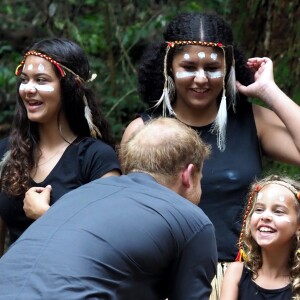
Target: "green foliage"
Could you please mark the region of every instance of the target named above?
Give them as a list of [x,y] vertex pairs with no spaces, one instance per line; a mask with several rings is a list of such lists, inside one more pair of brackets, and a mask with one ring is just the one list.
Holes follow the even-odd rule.
[[[276,47],[271,47],[270,53],[261,51],[265,37],[259,35],[266,30],[260,27],[266,16],[266,5],[273,5],[273,18],[280,14],[281,8],[289,17],[289,24],[293,25],[292,29],[300,26],[293,17],[293,5],[287,3],[284,7],[280,0],[269,1],[259,0],[240,1],[222,0],[205,0],[201,1],[189,0],[150,0],[146,1],[134,0],[99,0],[52,0],[48,1],[28,0],[2,0],[0,8],[0,17],[2,21],[0,25],[0,124],[10,124],[14,104],[15,82],[14,70],[22,58],[21,52],[35,39],[54,36],[71,38],[82,46],[90,60],[91,68],[98,76],[91,84],[99,100],[99,104],[112,125],[116,137],[119,141],[126,126],[139,112],[144,111],[144,105],[139,99],[136,88],[136,69],[143,50],[148,43],[160,37],[165,25],[179,12],[196,11],[214,11],[220,14],[232,24],[236,39],[247,52],[247,56],[273,54],[276,59],[275,64],[275,77],[281,88],[298,102],[300,91],[295,86],[299,77],[299,28],[286,45],[280,45],[281,53],[275,53]],[[288,170],[284,166],[267,162],[266,169]],[[292,168],[287,172],[298,172]],[[294,31],[290,29],[287,34]]]

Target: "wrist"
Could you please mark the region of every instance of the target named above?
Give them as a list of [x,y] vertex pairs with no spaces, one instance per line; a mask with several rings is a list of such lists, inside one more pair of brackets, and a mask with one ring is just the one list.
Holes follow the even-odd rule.
[[261,86],[258,92],[259,95],[258,95],[260,99],[270,106],[272,107],[276,98],[277,98],[276,95],[281,92],[281,91],[275,82],[270,80]]

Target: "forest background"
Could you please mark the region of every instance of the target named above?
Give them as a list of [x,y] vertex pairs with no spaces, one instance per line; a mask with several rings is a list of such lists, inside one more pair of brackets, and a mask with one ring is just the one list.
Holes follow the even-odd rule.
[[[144,107],[139,98],[136,88],[136,70],[142,53],[146,46],[156,39],[161,39],[164,26],[179,12],[215,12],[222,16],[233,28],[236,44],[245,52],[246,57],[267,56],[273,60],[276,81],[283,91],[300,105],[299,77],[300,71],[300,21],[300,1],[272,0],[250,0],[246,1],[222,0],[172,1],[164,0],[83,0],[1,0],[0,13],[0,137],[6,136],[9,132],[16,98],[16,94],[14,70],[22,59],[23,50],[36,39],[53,36],[70,38],[82,46],[90,59],[92,71],[98,74],[92,85],[103,111],[110,122],[118,142],[127,124],[135,118],[136,113],[143,111]],[[299,168],[265,160],[265,172],[284,172],[290,175],[299,175]]]

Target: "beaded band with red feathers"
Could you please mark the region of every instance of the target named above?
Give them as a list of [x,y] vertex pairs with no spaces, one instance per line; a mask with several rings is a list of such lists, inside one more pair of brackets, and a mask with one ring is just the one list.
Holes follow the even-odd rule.
[[25,63],[25,59],[30,55],[38,56],[47,60],[53,64],[57,67],[62,77],[64,77],[66,74],[64,70],[63,71],[63,66],[59,63],[49,56],[45,54],[32,50],[25,53],[24,58],[21,62],[17,67],[15,73],[16,76],[20,75],[22,68]]

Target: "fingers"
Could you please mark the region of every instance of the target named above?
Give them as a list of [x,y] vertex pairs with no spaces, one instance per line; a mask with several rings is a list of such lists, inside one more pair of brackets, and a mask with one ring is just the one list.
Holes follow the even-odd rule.
[[45,187],[33,187],[31,188],[26,192],[25,197],[23,201],[23,207],[25,214],[28,218],[35,219],[39,218],[41,216],[49,209],[50,205],[49,206],[50,201],[51,193],[52,188],[50,184]]
[[239,92],[243,93],[244,95],[245,92],[245,88],[247,88],[238,81],[236,81],[236,86]]
[[32,187],[25,193],[41,193],[44,189],[44,187]]
[[271,65],[272,61],[270,58],[266,57],[255,57],[253,58],[249,58],[247,62],[247,66],[250,68],[257,69],[260,67],[264,66],[265,64],[270,63]]
[[47,185],[45,188],[44,187],[42,191],[44,194],[44,192],[48,193],[51,192],[52,188],[52,186],[51,185]]
[[26,193],[26,194],[37,193],[41,193],[45,191],[46,190],[48,191],[46,192],[51,192],[52,188],[52,186],[50,185],[45,186],[47,187],[31,187]]

